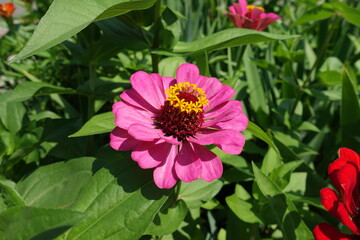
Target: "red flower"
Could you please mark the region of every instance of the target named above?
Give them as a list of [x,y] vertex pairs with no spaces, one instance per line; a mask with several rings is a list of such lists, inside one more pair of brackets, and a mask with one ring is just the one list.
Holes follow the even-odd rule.
[[349,228],[354,235],[344,234],[338,231],[329,224],[323,223],[316,226],[313,232],[316,240],[347,240],[358,239],[360,236],[360,156],[355,152],[347,148],[341,148],[339,151],[339,158],[329,165],[328,172],[330,178],[333,184],[339,193],[329,188],[325,188],[321,189],[320,193],[322,204],[330,213],[341,221],[345,225]]
[[11,17],[16,8],[15,7],[13,3],[9,2],[8,3],[2,4],[0,4],[0,16],[9,17]]

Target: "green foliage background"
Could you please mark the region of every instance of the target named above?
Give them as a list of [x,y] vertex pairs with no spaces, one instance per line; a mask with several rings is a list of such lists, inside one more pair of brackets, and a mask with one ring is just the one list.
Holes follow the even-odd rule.
[[[254,1],[268,12],[276,12],[283,19],[274,23],[264,32],[234,28],[224,13],[231,2],[225,0],[179,1],[161,0],[76,0],[39,0],[28,3],[16,0],[15,5],[24,7],[25,12],[0,21],[0,27],[10,30],[0,41],[0,239],[211,239],[314,239],[311,232],[317,223],[328,222],[345,232],[349,232],[320,205],[319,190],[330,184],[326,173],[328,164],[336,159],[338,147],[348,147],[360,153],[360,107],[359,102],[360,52],[360,1]],[[121,92],[130,87],[129,76],[137,71],[158,72],[164,76],[174,76],[176,68],[185,61],[198,64],[203,75],[216,77],[236,90],[236,99],[243,102],[244,110],[251,121],[245,133],[246,143],[243,153],[239,156],[229,155],[214,147],[209,146],[224,162],[224,173],[221,179],[210,183],[199,180],[191,183],[180,183],[172,190],[158,190],[152,179],[152,170],[140,169],[127,152],[116,152],[109,147],[109,132],[115,127],[111,107]]]

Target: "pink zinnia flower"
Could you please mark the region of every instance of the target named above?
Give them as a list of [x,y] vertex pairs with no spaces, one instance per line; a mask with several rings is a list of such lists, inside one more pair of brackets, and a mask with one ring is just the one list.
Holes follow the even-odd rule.
[[281,19],[277,14],[273,13],[265,13],[264,9],[261,7],[250,5],[247,4],[246,0],[239,0],[239,3],[235,3],[228,8],[231,13],[226,13],[230,18],[234,25],[239,28],[246,28],[261,31],[265,30],[271,23],[277,20]]
[[359,239],[360,235],[360,156],[355,152],[347,148],[341,148],[339,151],[339,158],[329,165],[328,172],[330,179],[338,191],[338,193],[329,188],[325,188],[321,189],[320,193],[322,204],[330,213],[341,221],[345,225],[349,228],[354,235],[345,234],[340,232],[329,224],[325,223],[318,224],[315,228],[313,232],[316,240],[346,240]]
[[244,137],[240,132],[247,127],[248,119],[242,112],[242,104],[237,100],[228,100],[234,96],[234,91],[230,86],[224,85],[217,79],[200,75],[197,66],[190,64],[183,64],[177,70],[175,79],[171,77],[163,77],[158,74],[150,74],[140,71],[132,75],[130,79],[133,88],[125,91],[120,96],[123,101],[116,102],[113,106],[113,112],[116,116],[115,123],[117,127],[112,131],[110,145],[116,150],[133,150],[131,156],[133,160],[137,162],[141,168],[155,168],[153,175],[156,185],[161,188],[172,188],[179,179],[188,183],[200,178],[208,182],[221,177],[223,169],[221,161],[214,153],[202,146],[212,144],[216,145],[225,152],[231,154],[240,154],[245,142]]

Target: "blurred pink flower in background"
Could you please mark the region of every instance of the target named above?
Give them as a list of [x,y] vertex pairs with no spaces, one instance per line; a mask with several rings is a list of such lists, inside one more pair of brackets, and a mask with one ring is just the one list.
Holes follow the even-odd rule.
[[239,0],[239,3],[233,3],[233,5],[228,8],[231,13],[226,13],[235,26],[239,28],[246,28],[261,31],[265,30],[271,23],[277,20],[281,19],[277,14],[273,13],[265,13],[264,9],[261,7],[250,5],[247,4],[246,0]]
[[247,127],[248,119],[242,111],[242,103],[231,99],[235,93],[231,87],[223,84],[217,79],[200,75],[197,66],[192,64],[183,64],[177,70],[175,79],[171,77],[163,77],[158,74],[150,74],[140,71],[132,75],[130,79],[133,88],[123,92],[120,96],[123,101],[116,102],[113,106],[113,112],[116,117],[115,122],[117,126],[110,135],[110,146],[116,150],[132,150],[131,158],[137,162],[141,168],[155,168],[153,175],[155,183],[159,188],[172,188],[179,179],[186,182],[190,182],[200,178],[209,182],[221,177],[223,170],[221,161],[213,152],[202,146],[214,144],[228,154],[240,154],[246,140],[240,132]]

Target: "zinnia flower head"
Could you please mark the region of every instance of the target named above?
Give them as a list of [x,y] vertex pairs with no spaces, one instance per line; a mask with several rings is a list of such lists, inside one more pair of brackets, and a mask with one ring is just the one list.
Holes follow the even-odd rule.
[[360,156],[355,152],[347,148],[341,148],[339,151],[339,158],[329,165],[328,172],[330,178],[333,184],[338,191],[338,193],[329,188],[325,188],[321,189],[320,194],[323,206],[335,217],[348,227],[354,235],[346,234],[340,232],[330,225],[326,223],[322,223],[316,226],[313,232],[316,240],[333,240],[360,239]]
[[0,5],[0,16],[9,17],[11,17],[16,8],[15,7],[13,3],[11,2],[7,2],[9,3],[1,4]]
[[261,31],[265,30],[271,23],[277,20],[281,19],[277,14],[273,13],[265,13],[264,9],[261,7],[250,5],[247,4],[246,0],[239,0],[238,3],[233,3],[233,5],[228,8],[231,13],[226,13],[235,26],[239,28],[246,28]]
[[183,64],[177,70],[175,79],[171,77],[163,77],[158,74],[150,74],[140,71],[133,74],[130,79],[133,89],[125,90],[120,96],[123,101],[116,102],[113,106],[116,127],[110,135],[110,146],[116,150],[132,150],[131,158],[142,168],[155,168],[153,175],[156,185],[160,188],[172,188],[179,179],[186,182],[190,182],[200,178],[206,181],[211,181],[221,177],[223,169],[221,161],[215,154],[201,145],[214,144],[228,154],[240,154],[245,142],[244,137],[240,132],[247,127],[248,119],[242,112],[242,106],[240,102],[235,100],[230,100],[234,95],[234,91],[230,86],[224,85],[217,79],[200,75],[197,66],[190,64]]

